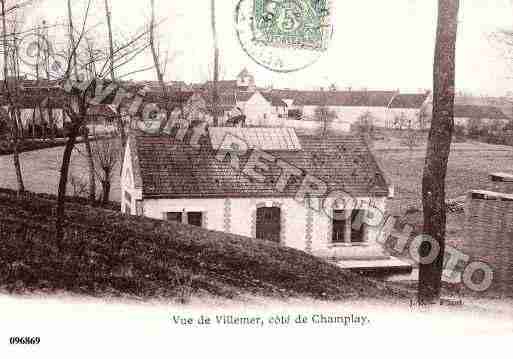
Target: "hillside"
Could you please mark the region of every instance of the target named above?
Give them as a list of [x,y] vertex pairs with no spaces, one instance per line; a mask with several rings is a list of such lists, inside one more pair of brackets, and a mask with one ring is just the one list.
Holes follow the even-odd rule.
[[329,300],[343,300],[367,298],[403,297],[404,294],[329,264],[305,253],[258,240],[162,221],[123,215],[117,212],[73,203],[68,204],[65,242],[57,243],[52,233],[54,218],[51,213],[56,204],[51,200],[29,194],[18,200],[10,191],[0,191],[0,262],[5,264],[0,269],[0,287],[10,292],[42,291],[47,292],[62,291],[97,296],[109,295],[142,298],[161,297],[185,301],[192,296],[209,295],[224,298],[241,298],[247,295],[269,296],[278,298],[301,297]]

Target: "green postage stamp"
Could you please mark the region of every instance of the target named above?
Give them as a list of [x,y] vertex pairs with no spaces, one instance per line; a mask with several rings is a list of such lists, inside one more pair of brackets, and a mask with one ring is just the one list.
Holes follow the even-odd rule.
[[328,20],[330,13],[328,0],[253,0],[254,4],[253,26],[254,26],[255,41],[262,42],[268,45],[279,47],[284,47],[305,48],[322,51],[326,49],[328,39],[331,34],[331,27]]
[[333,32],[331,0],[240,0],[236,8],[235,17],[235,24],[238,38],[241,46],[248,56],[262,66],[270,70],[280,72],[289,72],[301,70],[313,64],[327,51]]

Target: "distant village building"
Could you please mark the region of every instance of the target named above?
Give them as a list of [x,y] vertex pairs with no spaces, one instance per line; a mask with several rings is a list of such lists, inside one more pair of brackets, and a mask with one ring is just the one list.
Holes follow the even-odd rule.
[[[121,182],[122,209],[124,213],[177,222],[269,241],[308,252],[327,259],[347,263],[357,262],[365,266],[374,261],[371,266],[386,267],[392,262],[396,269],[398,265],[377,242],[378,228],[365,225],[355,226],[373,208],[385,211],[387,198],[393,195],[393,189],[364,141],[356,136],[347,136],[321,139],[313,136],[299,136],[290,128],[211,128],[200,147],[194,147],[166,136],[134,135],[130,137],[126,150]],[[333,191],[344,191],[355,198],[354,205],[345,207],[343,200],[326,201],[325,196]],[[254,150],[265,151],[267,159],[256,159]],[[290,177],[283,178],[283,167],[293,169]],[[324,190],[316,189],[320,182],[326,184]],[[233,167],[234,155],[241,168]],[[403,269],[411,267],[402,263]],[[262,166],[255,162],[265,162]]]
[[317,109],[321,107],[326,107],[336,113],[336,122],[342,122],[348,125],[352,124],[359,120],[363,115],[370,115],[374,120],[375,126],[384,127],[386,121],[388,108],[389,105],[395,95],[394,91],[337,91],[333,90],[325,91],[305,91],[283,90],[273,90],[273,93],[280,97],[288,106],[289,114],[300,113],[303,120],[317,120],[315,114]]
[[385,125],[386,128],[406,129],[425,129],[429,127],[431,114],[428,105],[430,94],[428,93],[409,94],[397,93],[392,100],[388,108],[387,119]]
[[502,125],[508,124],[509,119],[503,112],[500,108],[492,106],[463,105],[454,105],[454,121],[456,125],[461,125],[467,127],[472,120],[476,120],[480,122],[480,125],[489,125],[496,121]]
[[112,132],[117,129],[117,121],[122,117],[116,111],[113,105],[103,104],[95,104],[89,106],[87,115],[88,117],[87,122],[90,133],[99,133]]
[[287,104],[278,97],[270,92],[256,91],[247,96],[237,98],[238,102],[238,107],[241,108],[246,116],[246,122],[248,126],[271,126],[280,124],[279,119],[287,117]]
[[32,80],[22,79],[17,82],[18,88],[10,87],[11,100],[3,88],[1,91],[0,100],[0,105],[6,111],[10,105],[11,101],[14,102],[20,111],[22,126],[26,136],[41,136],[64,127],[65,122],[70,121],[64,110],[65,93],[55,81],[42,80],[38,81]]
[[248,68],[244,68],[236,77],[237,85],[239,91],[253,92],[257,90],[254,76],[246,69]]

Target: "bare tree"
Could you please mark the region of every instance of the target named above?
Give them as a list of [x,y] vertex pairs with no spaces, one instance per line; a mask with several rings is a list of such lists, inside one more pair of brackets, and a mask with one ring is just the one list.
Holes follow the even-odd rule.
[[216,21],[216,17],[215,0],[211,0],[211,26],[213,35],[214,49],[214,58],[213,81],[212,96],[213,118],[213,125],[218,127],[218,113],[219,93],[218,89],[219,75],[219,51],[217,33]]
[[[435,260],[428,264],[420,264],[418,298],[420,303],[434,303],[440,299],[441,283],[445,245],[446,221],[445,194],[445,181],[454,125],[455,73],[455,65],[459,4],[459,0],[438,0],[438,19],[435,54],[434,59],[434,76],[433,112],[431,128],[429,134],[422,186],[424,225],[424,234],[430,236],[438,243],[440,250]],[[420,258],[428,256],[432,249],[430,243],[425,241],[420,249]]]
[[[75,26],[69,26],[73,29],[69,49],[65,53],[66,59],[65,70],[59,78],[65,93],[62,100],[64,111],[69,120],[65,129],[67,140],[64,150],[60,172],[56,219],[56,235],[58,240],[62,240],[63,234],[66,189],[68,180],[71,156],[78,137],[82,134],[89,118],[88,111],[91,105],[101,102],[111,95],[115,96],[113,104],[120,107],[133,96],[120,86],[104,86],[105,70],[109,68],[110,61],[112,57],[115,70],[127,65],[147,48],[146,38],[147,32],[145,26],[141,33],[137,33],[132,35],[118,44],[112,54],[105,55],[103,51],[91,48],[92,41],[85,41],[94,28],[87,26],[89,16],[91,9],[92,0],[86,0],[86,6],[79,31]],[[76,59],[79,55],[85,58],[80,62]],[[132,73],[147,70],[143,69],[129,72]],[[85,42],[89,47],[84,52]]]
[[[81,128],[82,136],[85,145],[86,151],[86,158],[88,167],[89,185],[89,200],[93,203],[96,199],[96,184],[94,168],[94,164],[91,147],[88,128],[86,122]],[[73,20],[72,8],[71,4],[71,0],[67,0],[68,10],[69,35],[70,49],[75,49],[75,44]],[[70,54],[72,60],[75,77],[78,77],[77,73],[78,71],[77,54],[76,50]],[[88,110],[88,107],[84,101],[85,110],[83,109],[86,114]]]
[[[148,32],[146,27],[139,33],[134,34],[132,37],[124,39],[121,45],[115,44],[112,29],[112,9],[108,0],[104,0],[104,5],[105,15],[107,24],[108,38],[108,51],[107,55],[108,61],[108,69],[112,83],[116,83],[123,78],[139,72],[142,72],[154,69],[154,65],[135,70],[131,69],[125,74],[119,72],[125,65],[130,64],[133,59],[144,52],[150,45],[146,38]],[[125,102],[121,101],[114,104],[116,107],[115,109],[118,115],[115,119],[118,134],[119,134],[122,148],[125,148],[127,142],[130,123],[123,114]],[[98,71],[98,77],[104,77],[105,66]],[[120,85],[123,91],[127,89]],[[124,159],[122,155],[121,161]]]
[[[149,47],[150,47],[153,60],[153,64],[157,77],[158,82],[161,89],[161,93],[156,100],[161,110],[164,110],[164,117],[161,122],[160,127],[160,131],[164,130],[164,128],[168,126],[170,120],[173,112],[177,107],[181,107],[181,111],[183,114],[183,104],[179,103],[181,99],[181,88],[174,94],[171,93],[171,89],[166,84],[164,80],[164,75],[166,71],[168,56],[166,55],[164,63],[161,61],[160,54],[160,49],[156,41],[156,33],[157,25],[155,15],[155,0],[150,0],[151,10],[151,15],[149,31]],[[172,98],[173,95],[177,95],[177,99]]]
[[102,186],[102,203],[105,204],[109,203],[112,176],[115,168],[119,163],[121,156],[122,149],[118,139],[99,139],[93,143],[93,154],[95,161],[95,173]]
[[[4,93],[7,98],[8,104],[8,116],[10,120],[13,154],[13,159],[16,175],[18,187],[18,193],[24,192],[25,188],[22,173],[21,165],[19,157],[19,147],[22,137],[22,129],[21,115],[18,104],[19,98],[19,86],[18,82],[19,76],[18,49],[15,40],[11,49],[8,43],[8,37],[6,21],[7,10],[5,4],[5,0],[1,0],[2,22],[2,42],[4,66],[3,65],[4,81]],[[9,78],[9,65],[10,63],[13,76]],[[16,26],[13,32],[13,38],[16,39]]]
[[[74,83],[78,84],[81,82],[78,73],[76,56],[80,43],[86,32],[86,26],[89,14],[91,4],[91,0],[88,1],[80,33],[78,38],[75,42],[74,35],[74,28],[71,19],[68,34],[70,41],[70,45],[68,53],[66,70],[62,79],[65,88],[69,96],[65,96],[63,105],[65,114],[69,117],[70,122],[65,129],[66,135],[68,139],[65,146],[61,165],[58,189],[58,195],[56,219],[56,233],[57,241],[61,242],[63,238],[64,214],[65,209],[64,206],[72,152],[75,146],[78,137],[85,124],[87,116],[87,94],[88,86],[82,91],[74,87]],[[71,7],[70,0],[68,0],[68,13],[71,13]],[[85,82],[87,79],[81,79]]]

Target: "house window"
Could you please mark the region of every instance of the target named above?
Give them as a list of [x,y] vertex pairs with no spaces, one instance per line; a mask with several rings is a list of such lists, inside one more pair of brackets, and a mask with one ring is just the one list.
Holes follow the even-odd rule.
[[188,212],[187,215],[187,223],[190,225],[201,227],[202,227],[203,217],[203,216],[202,212]]
[[[363,243],[364,241],[364,228],[365,224],[363,223],[362,219],[365,214],[365,211],[360,209],[361,210],[353,210],[351,216],[351,235],[350,242],[353,243]],[[358,218],[359,224],[360,225],[353,225],[357,220]],[[358,217],[361,216],[360,218]]]
[[365,213],[363,209],[359,209],[351,211],[350,221],[344,210],[334,210],[332,222],[333,231],[332,236],[332,243],[336,244],[345,243],[365,243],[365,225],[361,219]]
[[334,211],[333,220],[333,229],[332,242],[335,243],[345,243],[346,223],[345,212],[342,210],[336,210]]
[[182,212],[167,212],[166,215],[166,220],[171,221],[177,222],[180,223],[182,222]]
[[281,207],[261,207],[257,209],[256,216],[256,238],[275,242],[280,244],[281,230]]

